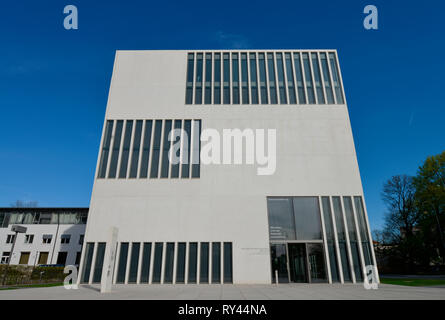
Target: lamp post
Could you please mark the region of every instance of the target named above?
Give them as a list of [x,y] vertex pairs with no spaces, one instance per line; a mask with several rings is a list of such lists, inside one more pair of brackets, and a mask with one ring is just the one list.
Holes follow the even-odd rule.
[[10,254],[7,265],[6,266],[2,282],[2,285],[5,285],[6,280],[9,267],[13,254],[13,252],[17,238],[18,233],[26,233],[27,229],[26,227],[21,226],[17,225],[13,225],[11,228],[11,231],[15,232],[14,240],[12,246]]

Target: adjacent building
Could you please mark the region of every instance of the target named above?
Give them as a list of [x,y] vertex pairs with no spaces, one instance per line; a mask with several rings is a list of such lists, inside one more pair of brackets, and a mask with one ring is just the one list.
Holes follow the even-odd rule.
[[[118,228],[117,246],[110,249],[116,256],[113,283],[149,284],[154,283],[217,284],[221,283],[264,284],[279,282],[333,283],[362,282],[365,276],[365,266],[375,265],[375,259],[344,89],[336,50],[286,50],[117,51],[114,66],[99,151],[80,271],[80,283],[100,283],[111,227]],[[227,150],[227,141],[220,140],[221,154],[212,154],[213,163],[204,162],[203,154],[209,157],[209,141],[214,140],[212,152],[216,152],[217,138],[224,137],[225,130],[232,130]],[[256,152],[252,155],[249,148],[259,147],[259,141],[264,143],[270,157],[266,159]],[[227,160],[241,153],[244,157],[241,163]],[[241,132],[241,140],[237,140],[233,130]],[[272,169],[260,174],[258,168]],[[170,156],[178,156],[179,162],[172,161]],[[261,131],[267,137],[261,140]],[[177,129],[180,136],[172,135]]]

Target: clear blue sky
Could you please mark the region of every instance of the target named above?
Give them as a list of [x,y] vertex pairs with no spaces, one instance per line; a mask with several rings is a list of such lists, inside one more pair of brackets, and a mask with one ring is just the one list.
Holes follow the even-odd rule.
[[[312,48],[337,48],[339,54],[361,174],[372,228],[382,226],[384,209],[380,194],[383,182],[394,174],[414,174],[425,157],[445,151],[445,77],[445,6],[443,1],[302,1],[204,1],[109,1],[15,1],[3,2],[0,11],[0,105],[2,113],[0,129],[0,206],[8,206],[16,200],[38,201],[39,206],[88,206],[92,187],[115,50],[123,49]],[[363,8],[368,4],[375,4],[379,11],[379,30],[368,31],[363,28]],[[68,31],[63,28],[63,6],[75,4],[79,11],[79,29]]]

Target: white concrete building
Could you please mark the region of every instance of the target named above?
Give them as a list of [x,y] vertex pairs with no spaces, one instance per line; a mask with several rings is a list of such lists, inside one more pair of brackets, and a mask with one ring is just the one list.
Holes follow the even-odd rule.
[[[78,265],[80,261],[82,247],[85,233],[85,229],[88,213],[88,208],[0,208],[0,248],[1,258],[0,263],[7,263],[10,258],[12,266],[18,264],[31,266],[52,264],[65,265]],[[16,233],[10,230],[13,225],[18,225],[26,227],[26,233],[18,233],[13,252],[11,258],[11,251]]]
[[[91,201],[80,273],[82,283],[100,282],[106,246],[111,226],[118,229],[115,267],[113,277],[114,283],[223,283],[270,284],[278,278],[280,282],[363,282],[364,267],[375,263],[358,165],[336,50],[202,50],[198,51],[117,51],[113,71]],[[225,129],[240,129],[244,134],[242,151],[230,148],[235,155],[247,152],[242,164],[226,164],[231,157],[224,148],[218,156],[209,151],[209,129],[213,129],[211,139],[216,140],[215,129],[222,139]],[[181,137],[170,142],[168,135],[172,129],[181,129]],[[262,161],[257,149],[262,143],[266,149],[267,161]],[[181,164],[169,162],[168,154],[180,155]],[[198,156],[214,155],[214,162],[209,164]],[[276,138],[268,140],[268,132],[275,132]],[[266,137],[264,143],[259,132],[264,129]],[[266,174],[259,172],[266,167],[270,169]],[[170,149],[179,142],[180,149]],[[247,161],[251,155],[254,159],[253,164]]]

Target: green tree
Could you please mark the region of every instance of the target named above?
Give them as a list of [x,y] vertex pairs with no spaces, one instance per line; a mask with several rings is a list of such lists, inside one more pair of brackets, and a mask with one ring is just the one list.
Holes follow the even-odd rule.
[[419,168],[416,176],[414,177],[413,182],[416,189],[415,196],[416,205],[420,214],[419,226],[422,230],[424,238],[425,248],[433,252],[440,252],[442,263],[445,255],[445,241],[444,237],[445,215],[445,151],[440,154],[428,157]]

